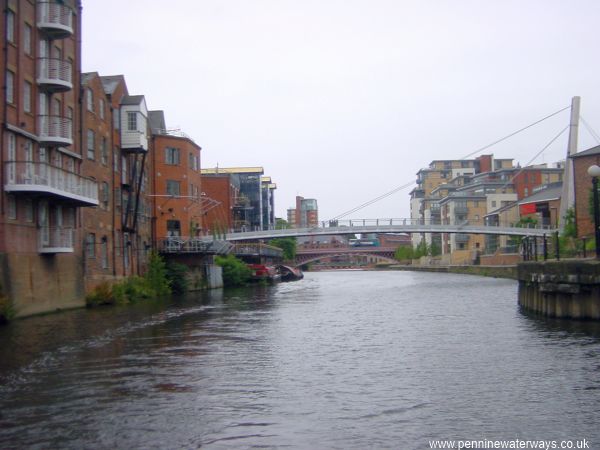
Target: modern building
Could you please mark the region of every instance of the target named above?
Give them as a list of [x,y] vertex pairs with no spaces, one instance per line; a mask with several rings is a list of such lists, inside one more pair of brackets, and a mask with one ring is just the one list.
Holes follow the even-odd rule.
[[295,208],[288,208],[287,215],[288,223],[292,226],[298,228],[317,227],[319,224],[317,199],[306,199],[300,196],[296,196],[296,203]]
[[[228,182],[223,178],[220,183],[224,186],[229,183],[235,185],[235,189],[227,189],[230,194],[239,189],[236,193],[237,197],[228,196],[229,210],[218,206],[212,216],[220,223],[233,224],[234,231],[246,231],[267,230],[275,226],[274,203],[274,191],[276,187],[269,176],[264,177],[264,169],[260,167],[236,167],[226,168],[216,167],[201,169],[203,179],[223,177],[225,175],[236,175],[235,179],[230,177]],[[223,201],[215,190],[211,189],[211,181],[206,186],[205,193],[213,198]],[[214,221],[206,224],[209,230]],[[215,180],[212,184],[218,184]]]
[[169,237],[177,236],[196,237],[202,235],[203,209],[202,190],[200,169],[201,147],[197,144],[187,135],[181,131],[166,128],[164,111],[149,111],[152,136],[152,154],[154,173],[152,180],[154,193],[152,197],[153,214],[155,218],[154,231],[154,237],[156,241]]
[[54,2],[15,0],[5,4],[1,32],[4,51],[0,69],[4,88],[1,92],[3,123],[0,133],[2,152],[0,223],[0,253],[3,292],[12,300],[17,314],[21,316],[55,309],[82,305],[85,296],[81,260],[83,255],[82,210],[99,207],[98,182],[82,174],[82,163],[87,156],[82,146],[84,132],[80,125],[81,2],[73,0]]

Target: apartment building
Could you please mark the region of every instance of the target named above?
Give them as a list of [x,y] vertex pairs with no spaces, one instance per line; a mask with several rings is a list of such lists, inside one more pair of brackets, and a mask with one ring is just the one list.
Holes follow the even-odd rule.
[[318,206],[317,199],[306,199],[301,196],[296,196],[295,208],[288,208],[287,212],[288,222],[291,226],[298,228],[319,227]]
[[154,171],[153,184],[153,206],[155,221],[155,236],[157,240],[167,237],[179,236],[194,237],[201,235],[203,224],[203,211],[202,188],[200,168],[201,154],[201,147],[193,141],[191,137],[180,131],[167,128],[163,111],[150,111],[149,115],[152,126],[152,154]]
[[[264,177],[264,169],[260,167],[236,167],[226,168],[217,167],[201,169],[202,178],[208,180],[227,174],[237,176],[235,184],[239,183],[239,190],[238,197],[228,200],[230,207],[228,211],[221,207],[216,207],[213,216],[222,223],[232,223],[235,231],[267,230],[275,225],[274,208],[274,192],[276,186],[269,177]],[[218,198],[215,191],[207,187],[204,192],[209,196],[216,196],[212,198]],[[207,222],[207,228],[214,228],[215,222]],[[214,215],[223,214],[220,218]],[[229,219],[225,221],[225,213]]]
[[80,124],[81,3],[76,0],[57,2],[14,0],[5,2],[1,33],[4,51],[0,69],[4,88],[1,93],[3,122],[1,130],[2,153],[0,224],[0,257],[3,266],[2,281],[5,293],[13,302],[17,315],[27,315],[54,309],[83,305],[84,297],[82,265],[83,239],[81,232],[82,210],[99,206],[98,183],[82,173],[82,162],[86,156],[81,145],[83,131]]

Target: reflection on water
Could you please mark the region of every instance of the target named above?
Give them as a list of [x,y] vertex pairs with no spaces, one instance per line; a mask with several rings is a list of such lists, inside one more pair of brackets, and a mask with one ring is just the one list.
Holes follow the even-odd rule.
[[238,290],[205,292],[166,302],[148,302],[130,307],[72,311],[18,321],[0,329],[0,447],[87,448],[238,448],[261,447],[322,448],[428,448],[429,439],[588,439],[600,446],[596,423],[600,385],[600,328],[598,324],[544,319],[519,312],[516,302],[516,282],[459,275],[400,272],[310,272],[301,282]]

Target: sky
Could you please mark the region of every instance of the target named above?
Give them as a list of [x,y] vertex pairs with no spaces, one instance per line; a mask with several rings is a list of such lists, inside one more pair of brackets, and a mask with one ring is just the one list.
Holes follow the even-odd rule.
[[[124,74],[131,95],[144,94],[150,110],[164,110],[168,127],[188,133],[202,148],[201,167],[261,166],[277,185],[275,197],[276,215],[283,218],[297,195],[318,200],[320,221],[334,218],[370,200],[416,180],[416,173],[435,159],[459,159],[511,133],[570,105],[573,96],[580,96],[582,122],[579,129],[579,151],[600,144],[600,62],[596,30],[600,12],[600,1],[590,0],[83,0],[83,70],[107,75]],[[569,124],[568,109],[502,143],[475,155],[493,153],[496,158],[514,158],[520,165],[554,163],[566,156],[567,132],[563,134],[533,161],[533,157]],[[411,186],[344,218],[408,218]]]

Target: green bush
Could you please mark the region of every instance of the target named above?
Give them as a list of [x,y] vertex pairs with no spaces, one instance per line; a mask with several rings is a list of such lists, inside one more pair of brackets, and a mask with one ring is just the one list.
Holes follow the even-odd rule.
[[297,240],[293,237],[287,237],[283,238],[278,238],[270,240],[269,243],[271,245],[283,249],[283,256],[285,260],[291,260],[295,259],[296,255],[297,247]]
[[170,284],[167,275],[167,271],[165,262],[156,252],[152,252],[149,259],[148,270],[144,278],[146,282],[146,285],[141,284],[134,287],[139,290],[139,294],[144,295],[149,295],[149,297],[161,297],[169,295],[171,292]]
[[89,306],[109,305],[115,303],[115,298],[113,294],[113,290],[111,286],[108,282],[103,282],[94,288],[86,297],[86,305]]
[[5,323],[9,321],[14,318],[15,314],[13,303],[4,295],[1,284],[0,286],[0,324]]
[[216,264],[223,268],[223,282],[225,286],[238,286],[243,285],[248,282],[252,274],[251,269],[242,261],[231,255],[224,256],[217,256],[215,259]]
[[171,291],[176,294],[182,294],[186,292],[189,288],[187,275],[188,269],[186,265],[172,262],[169,262],[166,267],[166,275],[170,285]]

